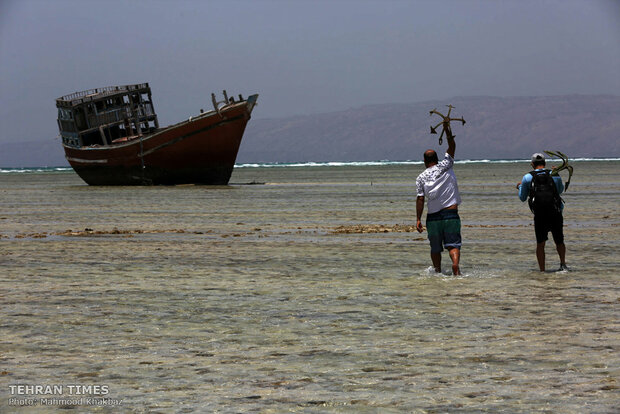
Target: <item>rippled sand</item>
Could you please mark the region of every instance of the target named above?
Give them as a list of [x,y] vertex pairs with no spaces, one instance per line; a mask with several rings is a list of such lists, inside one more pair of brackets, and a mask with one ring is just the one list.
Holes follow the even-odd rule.
[[[112,412],[449,412],[614,412],[620,401],[620,342],[617,244],[620,240],[620,162],[576,162],[574,180],[566,196],[565,229],[570,272],[536,272],[534,231],[528,207],[517,199],[514,186],[529,169],[527,164],[459,164],[456,168],[463,199],[463,278],[447,274],[431,273],[427,235],[415,232],[415,178],[422,166],[267,168],[236,169],[230,187],[87,187],[72,173],[12,174],[0,177],[0,259],[2,290],[0,357],[0,412],[32,412],[32,408],[9,405],[11,384],[107,385],[109,398],[123,400],[120,407],[75,407],[76,412],[93,409]],[[558,260],[551,243],[547,249],[548,268],[555,268]],[[57,411],[58,406],[38,407],[36,412]]]

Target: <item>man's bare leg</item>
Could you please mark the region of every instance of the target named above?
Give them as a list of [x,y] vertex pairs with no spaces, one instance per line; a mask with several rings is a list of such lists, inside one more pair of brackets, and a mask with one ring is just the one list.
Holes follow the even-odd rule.
[[562,243],[555,246],[560,259],[560,262],[561,266],[566,267],[565,256],[566,252],[566,248],[564,243]]
[[545,271],[545,242],[540,242],[542,243],[537,243],[536,251],[536,255],[540,271],[543,272]]
[[449,250],[449,254],[452,261],[452,266],[453,274],[456,275],[461,275],[459,264],[460,262],[460,249],[458,248],[450,248]]
[[441,253],[432,253],[431,251],[431,257],[433,265],[434,268],[437,273],[441,273]]

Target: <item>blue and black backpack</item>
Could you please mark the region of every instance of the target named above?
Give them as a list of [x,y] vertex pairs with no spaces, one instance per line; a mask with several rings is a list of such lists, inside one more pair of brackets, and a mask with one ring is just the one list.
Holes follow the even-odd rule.
[[530,172],[533,178],[530,187],[528,203],[531,210],[534,214],[540,214],[557,212],[561,212],[562,200],[558,192],[554,181],[551,175],[550,169],[538,169]]

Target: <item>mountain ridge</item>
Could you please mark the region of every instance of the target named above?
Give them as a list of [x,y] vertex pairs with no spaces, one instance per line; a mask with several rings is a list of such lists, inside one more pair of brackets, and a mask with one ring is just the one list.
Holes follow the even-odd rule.
[[249,126],[238,158],[239,162],[269,162],[271,154],[278,154],[278,161],[358,161],[419,159],[427,148],[433,148],[440,151],[436,135],[430,135],[430,127],[442,120],[437,116],[430,116],[429,111],[436,108],[446,114],[445,104],[453,104],[453,116],[463,116],[467,122],[463,127],[458,122],[452,127],[457,141],[457,159],[527,159],[531,153],[546,149],[559,150],[575,157],[601,157],[620,155],[616,131],[620,128],[620,97],[612,95],[565,95],[535,97],[457,97],[442,101],[438,100],[414,103],[375,104],[334,112],[277,119],[255,119]]
[[[603,158],[620,156],[618,133],[620,126],[620,95],[563,95],[559,96],[513,97],[473,96],[408,103],[367,104],[338,111],[299,115],[279,118],[255,118],[261,107],[256,108],[254,119],[248,124],[237,159],[237,163],[335,161],[418,160],[426,149],[432,148],[440,152],[446,148],[446,142],[438,146],[438,135],[430,135],[430,127],[442,120],[437,116],[428,114],[434,108],[445,114],[447,103],[455,106],[451,115],[465,118],[467,124],[454,123],[453,128],[457,143],[457,159],[528,159],[531,153],[546,150],[559,150],[574,158]],[[34,167],[67,165],[59,138],[39,141],[0,143],[0,167]]]

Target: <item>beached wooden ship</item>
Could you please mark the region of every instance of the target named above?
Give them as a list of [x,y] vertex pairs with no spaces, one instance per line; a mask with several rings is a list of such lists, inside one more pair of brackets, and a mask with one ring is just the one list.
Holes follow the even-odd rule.
[[174,125],[160,128],[148,83],[130,85],[107,87],[74,93],[57,99],[58,123],[66,158],[77,174],[89,185],[163,185],[188,184],[226,185],[230,178],[245,128],[259,95],[252,95],[245,99],[240,95],[237,100],[223,91],[223,101],[218,101],[212,93],[213,110],[200,113]]

